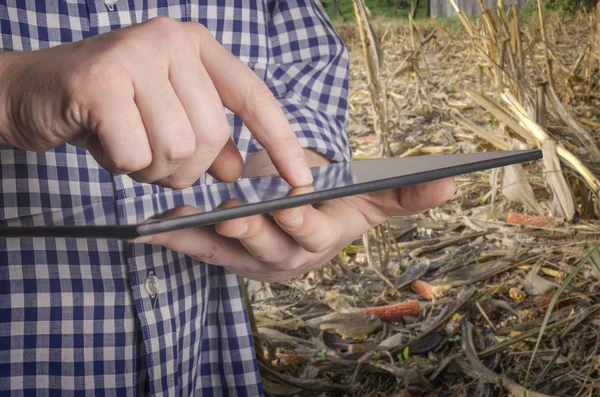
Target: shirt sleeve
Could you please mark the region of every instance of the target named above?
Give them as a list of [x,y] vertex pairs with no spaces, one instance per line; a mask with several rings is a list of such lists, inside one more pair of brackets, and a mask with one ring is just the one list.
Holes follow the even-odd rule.
[[[268,40],[269,54],[265,77],[265,81],[280,103],[303,147],[312,149],[324,155],[334,162],[351,161],[352,153],[345,131],[348,115],[348,55],[346,47],[336,32],[320,2],[316,0],[269,1],[270,18],[268,28]],[[248,149],[254,151],[261,148],[253,138]]]

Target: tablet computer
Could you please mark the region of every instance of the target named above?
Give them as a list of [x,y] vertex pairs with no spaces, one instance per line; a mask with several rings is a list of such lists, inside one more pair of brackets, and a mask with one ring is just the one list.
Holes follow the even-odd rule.
[[[294,189],[277,175],[241,179],[232,183],[219,183],[195,186],[183,190],[161,189],[159,193],[102,202],[86,206],[48,211],[29,216],[0,220],[0,237],[10,238],[23,237],[89,238],[108,239],[128,239],[186,228],[212,225],[226,220],[260,214],[269,214],[273,211],[350,196],[406,186],[514,164],[537,160],[543,157],[540,149],[462,154],[413,156],[404,158],[385,158],[336,163],[312,168],[314,184],[304,189]],[[183,206],[191,206],[195,208],[193,215],[179,216],[173,210]],[[236,200],[236,206],[223,208],[229,200]]]

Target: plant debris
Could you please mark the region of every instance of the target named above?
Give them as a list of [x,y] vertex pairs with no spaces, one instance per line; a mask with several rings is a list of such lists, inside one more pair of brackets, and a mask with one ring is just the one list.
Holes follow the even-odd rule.
[[478,396],[600,396],[600,252],[591,252],[600,242],[599,164],[598,138],[600,130],[600,45],[595,16],[582,11],[574,14],[547,13],[521,18],[514,7],[485,9],[480,19],[470,19],[459,13],[459,28],[444,28],[438,21],[398,23],[369,21],[364,2],[357,0],[356,14],[361,23],[346,23],[336,26],[348,46],[351,58],[348,132],[356,159],[535,148],[544,149],[545,161],[456,177],[456,198],[419,216],[392,219],[350,244],[331,262],[305,276],[280,283],[252,285],[256,346],[266,394],[274,396],[409,396],[413,397]]

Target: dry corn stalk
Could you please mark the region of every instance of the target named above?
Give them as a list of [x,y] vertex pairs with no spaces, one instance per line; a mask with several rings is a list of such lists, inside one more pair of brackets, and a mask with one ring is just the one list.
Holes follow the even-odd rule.
[[553,89],[555,86],[552,71],[552,63],[550,57],[550,53],[549,51],[547,38],[544,26],[544,21],[542,11],[542,0],[537,0],[538,10],[538,14],[540,25],[540,31],[544,45],[544,51],[546,62],[546,72],[549,83]]
[[571,128],[571,130],[575,136],[582,144],[584,148],[588,149],[592,153],[592,158],[596,161],[600,161],[600,151],[597,147],[595,140],[588,131],[573,118],[564,107],[561,102],[552,86],[548,86],[546,89],[546,94],[549,100],[560,119]]
[[[482,22],[478,25],[473,25],[462,13],[454,0],[450,0],[472,40],[474,52],[483,58],[482,70],[480,70],[480,82],[484,72],[493,83],[497,94],[501,95],[505,90],[517,97],[519,103],[528,110],[535,108],[541,111],[535,119],[540,124],[545,125],[542,102],[545,97],[536,94],[525,78],[524,67],[525,63],[517,10],[516,5],[511,5],[510,24],[506,21],[502,6],[500,1],[497,11],[497,22],[493,19],[493,14],[479,1],[482,12]],[[528,55],[539,76],[550,84],[545,84],[544,90],[549,101],[556,111],[556,116],[570,129],[585,151],[589,151],[595,161],[600,161],[600,151],[597,147],[595,140],[587,130],[571,117],[559,99],[554,88],[551,66],[553,55],[548,45],[540,1],[538,0],[538,20],[543,44],[546,63],[546,73],[542,72],[537,65],[532,50],[538,37],[532,39],[528,46]],[[584,52],[569,72],[571,75],[579,67],[587,52]],[[591,86],[591,77],[588,86]]]
[[380,80],[379,71],[382,61],[382,55],[378,40],[370,24],[367,14],[367,8],[363,0],[354,0],[353,4],[355,17],[357,21],[360,38],[364,57],[371,97],[373,112],[374,129],[379,141],[379,149],[381,157],[389,157],[393,156],[389,142],[387,127],[387,116],[386,107],[384,102],[387,101],[387,95],[385,87],[385,83]]
[[[541,215],[543,214],[542,209],[536,198],[533,190],[527,179],[527,174],[522,164],[514,164],[504,167],[503,166],[502,181],[502,194],[511,201],[521,203],[527,208]],[[520,150],[528,148],[526,147],[528,146],[516,140],[510,148],[514,150]]]
[[524,61],[522,45],[521,36],[521,30],[519,20],[518,9],[516,4],[512,4],[510,7],[511,13],[511,17],[510,21],[511,26],[510,30],[511,38],[511,44],[513,44],[513,53],[516,54],[519,64],[520,70],[523,71],[524,69]]
[[454,0],[450,0],[457,12],[460,20],[471,38],[472,52],[481,58],[479,79],[481,83],[485,74],[493,84],[498,96],[507,88],[518,97],[520,101],[533,101],[524,94],[532,91],[525,78],[524,67],[525,63],[517,10],[515,4],[511,9],[510,22],[506,19],[503,6],[499,6],[494,14],[481,2],[482,15],[480,24],[473,24],[461,11]]
[[543,161],[545,172],[545,181],[549,189],[552,193],[552,203],[556,215],[564,217],[565,221],[572,221],[574,217],[576,209],[572,191],[565,178],[557,155],[556,144],[553,140],[548,140],[542,143],[542,149],[544,154]]
[[599,1],[596,7],[596,13],[597,39],[597,52],[600,56],[600,3]]
[[556,211],[560,210],[560,214],[565,220],[570,221],[573,219],[576,210],[575,203],[572,192],[563,174],[556,148],[556,144],[544,130],[541,126],[531,119],[525,110],[510,93],[504,93],[502,97],[515,117],[519,120],[520,124],[530,131],[536,139],[544,152],[544,157],[543,162],[545,170],[545,181],[554,198],[559,205],[555,206]]
[[[466,90],[466,94],[470,97],[477,103],[495,116],[498,120],[506,125],[532,147],[540,147],[543,141],[551,139],[541,126],[536,124],[538,128],[530,130],[523,125],[512,115],[507,112],[498,104],[474,91]],[[579,158],[559,143],[556,148],[556,152],[562,161],[580,175],[592,191],[600,191],[600,181],[589,168],[585,166]],[[510,150],[510,143],[495,134],[490,133],[477,126],[470,121],[463,118],[457,118],[458,123],[490,143],[501,150]],[[514,103],[518,103],[515,97],[509,94],[504,94],[504,96]],[[535,123],[530,119],[533,124]]]

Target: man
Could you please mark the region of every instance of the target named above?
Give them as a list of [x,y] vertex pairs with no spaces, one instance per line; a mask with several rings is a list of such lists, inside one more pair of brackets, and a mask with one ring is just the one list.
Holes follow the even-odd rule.
[[[343,130],[347,119],[347,53],[318,1],[299,0],[279,1],[67,0],[40,2],[13,0],[0,4],[2,51],[0,58],[0,220],[106,201],[115,201],[197,185],[278,171],[293,187],[311,184],[309,166],[351,160],[351,153]],[[277,212],[273,219],[263,216],[228,221],[210,229],[188,229],[131,242],[83,239],[0,239],[0,395],[227,395],[254,396],[263,394],[252,341],[236,274],[270,282],[300,275],[334,256],[343,246],[388,217],[419,213],[448,199],[455,189],[452,180],[445,180],[404,189],[361,196]],[[121,221],[136,213],[120,213]]]

